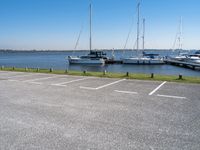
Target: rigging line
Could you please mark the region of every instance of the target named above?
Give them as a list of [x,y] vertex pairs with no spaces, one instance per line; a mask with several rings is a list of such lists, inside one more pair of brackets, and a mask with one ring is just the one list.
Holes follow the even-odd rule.
[[172,50],[174,51],[176,46],[177,46],[177,42],[180,42],[178,44],[178,48],[179,50],[182,49],[181,39],[182,37],[182,18],[181,16],[180,20],[177,31],[175,38],[175,40],[173,44]]
[[[137,8],[134,13],[134,17],[132,18],[132,22],[130,27],[129,30],[125,43],[123,48],[123,52],[122,56],[124,56],[125,50],[127,47],[128,42],[130,38],[131,32],[132,34],[133,27],[135,22],[134,22],[137,11]],[[142,0],[140,0],[140,1],[141,1]]]
[[74,50],[76,50],[80,40],[81,35],[83,31],[83,24],[82,24],[78,37],[75,45]]

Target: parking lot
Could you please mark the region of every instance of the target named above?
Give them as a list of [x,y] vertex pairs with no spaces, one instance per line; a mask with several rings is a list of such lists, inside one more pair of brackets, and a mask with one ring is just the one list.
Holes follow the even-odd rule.
[[171,83],[163,81],[145,81],[122,79],[115,79],[91,77],[32,73],[12,72],[0,71],[0,149],[54,149],[59,150],[68,149],[72,150],[83,149],[97,149],[101,150],[106,149],[110,150],[113,149],[148,149],[152,150],[157,149],[200,149],[200,85],[194,84]]

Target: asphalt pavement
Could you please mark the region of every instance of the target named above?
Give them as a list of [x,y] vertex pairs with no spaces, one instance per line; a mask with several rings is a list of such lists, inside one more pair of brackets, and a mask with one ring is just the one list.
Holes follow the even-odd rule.
[[147,81],[90,77],[33,73],[27,73],[0,71],[0,149],[3,150],[96,150],[132,150],[136,149],[153,150],[159,150],[164,149],[169,150],[200,150],[200,85],[196,84],[191,84],[173,83],[157,81]]

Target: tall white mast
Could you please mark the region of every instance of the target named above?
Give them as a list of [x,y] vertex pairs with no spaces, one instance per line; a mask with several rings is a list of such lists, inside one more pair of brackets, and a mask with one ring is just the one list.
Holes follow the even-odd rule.
[[90,43],[89,41],[90,48],[90,52],[92,49],[92,2],[90,0]]
[[137,51],[139,51],[139,35],[140,37],[139,33],[140,19],[140,2],[139,2],[137,7],[138,11],[138,15],[137,28]]
[[145,48],[145,19],[143,19],[143,37],[142,35],[143,43],[143,47],[142,47],[144,52]]
[[180,17],[179,31],[178,43],[178,47],[180,51],[182,48],[182,17]]

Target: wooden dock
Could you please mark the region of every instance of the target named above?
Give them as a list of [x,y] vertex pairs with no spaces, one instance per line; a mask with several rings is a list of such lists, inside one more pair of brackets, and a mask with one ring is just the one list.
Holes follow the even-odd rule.
[[183,61],[179,61],[170,59],[166,59],[165,62],[165,63],[178,66],[192,69],[194,70],[197,69],[199,70],[200,68],[200,64],[196,63],[192,63]]

